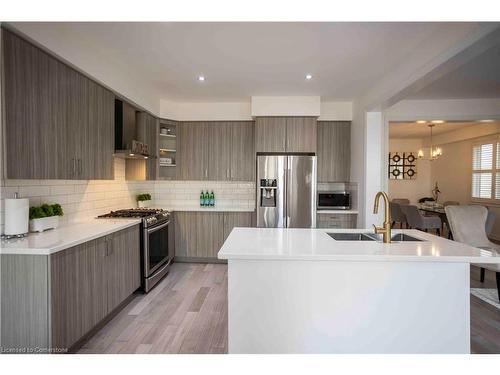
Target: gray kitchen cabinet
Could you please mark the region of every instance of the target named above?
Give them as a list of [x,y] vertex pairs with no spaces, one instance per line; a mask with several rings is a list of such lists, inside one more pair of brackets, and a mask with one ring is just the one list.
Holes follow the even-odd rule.
[[316,117],[258,117],[255,122],[255,152],[316,152],[317,146]]
[[107,263],[106,267],[108,272],[107,281],[108,296],[107,299],[107,308],[108,312],[112,311],[141,285],[140,254],[139,230],[135,226],[115,233],[108,237],[107,258]]
[[347,121],[318,121],[318,129],[317,140],[318,144],[317,157],[317,178],[318,182],[347,182],[350,178],[350,132],[351,122]]
[[178,125],[177,134],[177,139],[179,152],[177,156],[179,164],[179,168],[177,168],[178,178],[182,180],[203,180],[208,178],[208,143],[206,140],[206,135],[205,124],[201,122],[183,122]]
[[158,164],[159,150],[158,148],[159,120],[153,116],[145,112],[138,112],[136,117],[137,131],[137,136],[138,140],[148,145],[149,149],[149,157],[146,161],[146,180],[155,180],[158,175]]
[[178,146],[177,157],[177,164],[178,178],[183,180],[248,181],[253,181],[255,165],[254,148],[254,125],[252,121],[212,121],[210,122],[182,122],[177,125],[177,142]]
[[217,181],[230,180],[231,168],[232,136],[232,122],[210,122],[205,125],[206,140],[209,142],[207,146],[208,152],[208,165],[204,168],[208,168],[208,179]]
[[197,212],[187,212],[175,211],[174,215],[175,217],[175,221],[174,225],[175,231],[175,254],[176,258],[187,258],[189,253],[191,256],[196,256],[197,236],[196,238],[194,222],[195,223]]
[[6,152],[6,172],[8,178],[57,178],[61,174],[65,175],[66,129],[66,121],[60,112],[63,96],[59,94],[57,89],[59,69],[57,62],[45,53],[8,31],[3,30],[3,64],[4,68],[3,97],[5,106]]
[[356,224],[357,216],[356,214],[337,214],[325,213],[317,212],[317,228],[322,228],[345,229],[356,228]]
[[316,152],[317,148],[317,119],[314,117],[288,117],[286,120],[286,152]]
[[249,227],[253,226],[252,219],[253,212],[189,212],[175,211],[175,256],[177,261],[203,261],[210,262],[217,261],[217,254],[229,234],[234,227]]
[[3,97],[5,101],[6,167],[7,178],[26,179],[113,179],[114,121],[114,95],[103,87],[6,29],[2,29],[3,45],[2,59],[4,64]]
[[252,219],[253,213],[251,212],[224,212],[224,242],[231,232],[233,228],[238,227],[253,227]]
[[175,212],[175,253],[176,259],[180,260],[187,259],[191,260],[217,258],[217,253],[223,242],[223,213],[217,212]]
[[234,181],[254,181],[255,172],[256,166],[255,162],[254,135],[254,121],[238,121],[231,124],[232,133],[230,139],[232,140],[231,145],[232,146],[230,160],[230,179]]
[[50,255],[2,255],[1,274],[1,304],[2,308],[1,321],[2,326],[1,339],[3,348],[51,348],[70,349],[83,337],[90,332],[134,292],[140,285],[140,258],[139,227],[136,225],[107,236],[95,239]]
[[[114,179],[114,160],[113,156],[115,143],[114,120],[114,109],[115,97],[113,93],[93,81],[89,81],[89,104],[88,108],[89,118],[89,138],[92,143],[90,147],[91,151],[94,155],[93,159],[89,161],[89,169],[88,176],[93,179]],[[93,166],[90,164],[93,161]]]
[[255,152],[286,152],[286,118],[280,117],[257,117],[255,121]]

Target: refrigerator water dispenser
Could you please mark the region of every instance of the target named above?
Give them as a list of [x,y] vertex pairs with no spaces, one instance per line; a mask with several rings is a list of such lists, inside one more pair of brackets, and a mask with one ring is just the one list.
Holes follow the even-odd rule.
[[277,179],[260,179],[260,207],[276,207]]

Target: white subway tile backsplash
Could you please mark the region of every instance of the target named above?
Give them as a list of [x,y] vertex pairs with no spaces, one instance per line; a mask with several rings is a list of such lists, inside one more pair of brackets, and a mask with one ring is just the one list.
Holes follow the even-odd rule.
[[217,207],[231,209],[255,209],[255,183],[236,181],[232,182],[216,181],[125,181],[125,161],[121,159],[115,159],[115,179],[103,181],[71,180],[3,180],[0,189],[0,219],[1,233],[5,221],[3,209],[3,199],[13,197],[15,192],[30,199],[30,206],[46,203],[58,203],[62,205],[65,214],[61,219],[61,223],[70,223],[85,220],[113,210],[136,207],[135,196],[140,193],[150,193],[154,201],[153,205],[158,208],[185,209],[199,209],[199,198],[201,190],[214,191]]

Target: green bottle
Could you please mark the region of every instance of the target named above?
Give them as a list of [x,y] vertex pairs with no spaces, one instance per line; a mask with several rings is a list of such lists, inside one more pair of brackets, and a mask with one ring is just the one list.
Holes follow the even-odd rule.
[[212,190],[209,197],[210,199],[210,206],[213,207],[215,206],[215,196],[213,191]]
[[204,195],[204,207],[208,207],[209,205],[209,195],[208,190],[207,190]]
[[204,199],[204,195],[203,191],[201,191],[200,196],[200,207],[204,207],[205,203]]

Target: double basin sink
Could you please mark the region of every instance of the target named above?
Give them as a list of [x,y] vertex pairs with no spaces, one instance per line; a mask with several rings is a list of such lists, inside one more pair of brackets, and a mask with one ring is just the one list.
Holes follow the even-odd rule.
[[[336,241],[382,241],[382,235],[373,233],[326,233]],[[420,242],[424,240],[422,240],[403,233],[398,233],[391,236],[391,242]]]

